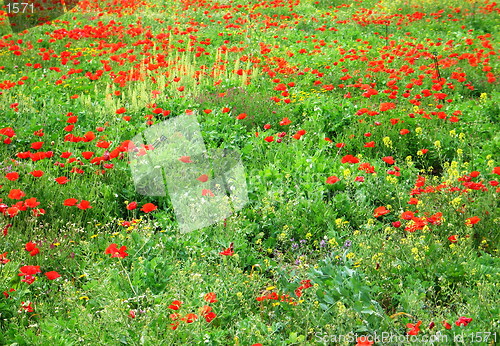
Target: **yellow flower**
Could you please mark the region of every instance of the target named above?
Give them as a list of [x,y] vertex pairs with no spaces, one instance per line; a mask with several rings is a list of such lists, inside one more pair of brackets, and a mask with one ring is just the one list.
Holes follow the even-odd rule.
[[439,140],[438,140],[434,142],[434,146],[438,149],[442,148],[441,147],[441,144]]
[[422,134],[423,129],[421,127],[417,127],[415,130],[416,134]]

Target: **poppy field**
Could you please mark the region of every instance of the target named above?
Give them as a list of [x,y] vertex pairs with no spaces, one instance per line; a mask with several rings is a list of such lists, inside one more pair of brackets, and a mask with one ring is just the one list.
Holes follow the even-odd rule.
[[[9,2],[0,2],[0,293],[0,345],[123,345],[390,345],[434,343],[452,345],[494,345],[500,341],[500,263],[499,256],[500,202],[500,138],[499,43],[500,5],[490,0],[173,0],[82,0],[66,13],[43,24],[19,29]],[[155,150],[156,143],[134,143],[134,137],[166,121],[189,115],[198,121],[206,148],[239,151],[247,185],[248,202],[229,216],[204,228],[182,233],[172,197],[140,194],[131,173],[131,151],[143,155]],[[214,191],[206,187],[215,177],[207,171],[194,181],[204,199],[214,198]],[[189,166],[195,159],[184,153],[178,161]]]

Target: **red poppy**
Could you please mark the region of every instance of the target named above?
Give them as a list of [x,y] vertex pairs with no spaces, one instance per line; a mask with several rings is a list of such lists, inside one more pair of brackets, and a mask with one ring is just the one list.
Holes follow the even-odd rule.
[[127,248],[126,246],[121,246],[121,248],[119,249],[117,248],[117,244],[113,244],[115,243],[112,244],[111,243],[105,251],[105,254],[111,254],[111,258],[116,258],[114,257],[123,258],[127,256],[129,255],[125,252]]
[[417,205],[419,201],[418,200],[417,198],[410,198],[410,201],[409,199],[408,204],[415,205]]
[[90,207],[90,202],[85,200],[82,200],[77,206],[77,208],[84,210],[89,209],[93,208],[92,207],[91,205]]
[[31,175],[35,177],[40,177],[44,175],[44,172],[40,170],[37,170],[30,172]]
[[0,264],[5,264],[11,261],[6,257],[8,253],[6,252],[2,254],[0,254]]
[[458,241],[457,236],[458,235],[452,235],[448,237],[448,240],[452,243],[456,243]]
[[74,198],[70,198],[66,199],[63,203],[63,205],[68,206],[73,206],[77,204],[78,200]]
[[35,197],[27,199],[24,201],[24,205],[29,208],[34,208],[40,204]]
[[468,318],[464,316],[460,317],[455,323],[456,326],[467,326],[472,320],[472,318]]
[[192,163],[190,156],[182,156],[179,158],[179,162],[180,161],[184,163]]
[[279,125],[280,124],[281,126],[285,126],[291,124],[291,120],[289,118],[285,117],[280,121]]
[[5,175],[6,178],[11,181],[15,181],[19,178],[19,174],[16,172],[10,172]]
[[386,156],[388,157],[383,157],[382,160],[386,163],[390,165],[392,165],[396,162],[395,161],[392,156]]
[[210,303],[214,303],[219,301],[216,298],[216,294],[214,292],[210,292],[206,294],[205,293],[204,300]]
[[239,114],[236,118],[236,119],[241,120],[245,119],[247,116],[247,114],[246,113],[243,113]]
[[213,192],[209,189],[203,189],[202,192],[202,196],[208,196],[213,197],[215,196]]
[[196,179],[199,180],[200,182],[204,182],[208,181],[208,175],[204,174],[202,175],[201,175]]
[[274,137],[272,136],[266,136],[268,137],[264,138],[265,141],[270,143],[271,142],[275,141],[274,140]]
[[402,213],[400,217],[405,220],[410,220],[414,217],[414,213],[411,211],[406,211]]
[[40,266],[36,266],[28,265],[29,266],[24,266],[20,268],[20,274],[19,272],[18,276],[32,275],[36,275],[37,273],[41,273]]
[[47,279],[50,280],[54,280],[61,276],[58,272],[54,271],[50,271],[43,274],[46,275]]
[[182,320],[186,322],[187,323],[192,323],[198,319],[198,316],[196,314],[192,313],[188,313],[185,317],[180,320]]
[[32,306],[32,303],[30,302],[22,302],[21,307],[23,309],[27,312],[33,312],[34,310]]
[[209,323],[217,317],[217,316],[213,311],[211,312],[210,312],[204,315],[206,322]]
[[452,328],[452,327],[448,322],[444,321],[442,321],[442,325],[446,328],[444,329],[448,329],[448,330]]
[[342,163],[351,163],[356,164],[354,163],[359,163],[359,159],[357,157],[350,155],[345,155],[341,160]]
[[384,206],[383,206],[376,208],[374,211],[374,217],[378,218],[379,217],[387,214],[390,213],[390,210],[386,209],[386,207]]
[[356,346],[369,346],[373,344],[374,342],[369,340],[369,337],[365,336],[361,336],[356,339]]
[[35,150],[37,150],[41,149],[44,143],[45,142],[35,142],[31,144],[31,148]]
[[62,176],[62,177],[55,178],[55,180],[57,183],[62,185],[67,183],[70,180],[66,177]]
[[385,102],[387,103],[381,103],[380,106],[380,111],[385,111],[396,108],[396,105],[394,103],[390,102]]
[[18,189],[13,189],[9,192],[8,197],[8,198],[13,199],[20,199],[26,195],[22,190]]
[[25,244],[25,250],[29,252],[34,250],[37,246],[36,244],[32,242],[29,242]]
[[157,205],[156,207],[153,203],[147,203],[142,206],[141,211],[148,213],[153,211],[157,209]]
[[475,216],[468,218],[467,218],[465,223],[466,223],[467,226],[471,226],[477,223],[482,219],[478,218],[480,217]]
[[[178,300],[174,300],[169,306],[168,308],[174,310],[179,310],[182,304],[182,302]],[[174,317],[178,317],[177,315]],[[172,315],[171,316],[172,318]]]
[[16,216],[19,212],[20,210],[16,207],[11,207],[7,208],[6,212],[11,218]]
[[229,247],[223,251],[219,253],[220,255],[229,256],[233,256],[234,254],[234,243],[231,243]]
[[337,176],[331,176],[327,178],[326,183],[327,184],[334,184],[340,180]]
[[128,210],[132,210],[136,209],[138,204],[136,203],[138,202],[133,201],[135,202],[131,202],[127,205],[126,209]]
[[423,321],[418,321],[415,325],[410,323],[407,324],[407,328],[410,328],[410,331],[408,331],[407,335],[418,335],[419,331],[420,333],[420,328],[419,328],[422,322]]

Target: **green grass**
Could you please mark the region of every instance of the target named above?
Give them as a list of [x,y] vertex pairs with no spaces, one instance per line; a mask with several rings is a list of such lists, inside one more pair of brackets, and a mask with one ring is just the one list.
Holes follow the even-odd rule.
[[[421,320],[419,338],[443,335],[449,345],[457,334],[481,338],[482,345],[494,345],[498,327],[499,158],[498,25],[498,8],[486,2],[344,1],[315,1],[265,3],[234,1],[216,2],[117,2],[107,9],[89,9],[90,3],[82,2],[76,11],[21,34],[11,34],[7,24],[0,28],[0,124],[0,204],[20,209],[16,215],[0,214],[0,251],[0,308],[0,344],[38,345],[55,344],[165,345],[180,344],[241,345],[273,345],[356,344],[356,336],[389,334],[403,338]],[[188,233],[181,233],[170,197],[140,195],[135,189],[126,152],[116,148],[153,125],[185,113],[187,109],[196,113],[207,148],[238,149],[245,169],[249,203],[222,222]],[[34,283],[22,282],[21,266],[41,266]],[[126,247],[127,257],[117,258],[105,253],[110,244]],[[62,204],[69,198],[89,201],[92,208],[84,210]],[[54,156],[40,160],[21,157],[25,152],[52,152]],[[199,310],[208,305],[217,316],[208,323]],[[82,136],[94,132],[94,140],[71,142],[66,135]],[[113,156],[97,165],[81,153],[91,151],[94,157]],[[32,257],[25,248],[28,242],[34,242],[41,251]],[[26,193],[20,200],[8,197],[13,188]],[[473,318],[466,327],[454,324],[461,316]],[[147,214],[139,209],[150,202],[159,208]],[[56,270],[62,277],[50,281],[43,273]],[[41,204],[32,208],[22,203],[33,196]],[[425,89],[446,95],[443,101],[427,95]],[[72,130],[67,128],[70,113],[78,118]],[[260,299],[274,292],[285,300]],[[85,73],[95,74],[102,69],[102,77],[92,81]],[[233,256],[219,254],[234,243]],[[218,302],[209,302],[203,298],[212,291]],[[63,186],[53,180],[60,176],[70,178]],[[192,312],[199,318],[188,324],[185,317]],[[358,158],[358,163],[344,162],[347,154]],[[390,211],[384,215],[373,215],[380,206]],[[32,142],[44,142],[41,150],[31,149]],[[467,80],[459,81],[454,72],[465,72]],[[381,103],[394,103],[393,109],[381,110]],[[45,173],[37,179],[29,173],[36,169]],[[179,310],[171,309],[174,300],[183,301]],[[100,141],[110,141],[110,148],[95,146]],[[340,179],[335,184],[324,183],[333,175]],[[431,53],[437,56],[441,83]],[[128,203],[137,201],[138,209],[127,210]],[[377,20],[391,20],[386,30]],[[13,171],[20,175],[15,181],[7,179]],[[21,307],[31,301],[33,312]],[[16,133],[9,141],[7,127]],[[279,125],[285,117],[292,123]],[[379,92],[367,98],[370,89]],[[31,209],[41,209],[37,217]]]

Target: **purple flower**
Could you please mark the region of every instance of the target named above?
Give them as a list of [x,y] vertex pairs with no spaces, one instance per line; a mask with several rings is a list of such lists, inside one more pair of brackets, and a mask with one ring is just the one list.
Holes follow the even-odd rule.
[[299,245],[297,243],[293,243],[292,245],[292,249],[297,249]]
[[323,239],[322,241],[321,239],[320,246],[322,247],[326,247],[327,242]]
[[344,243],[344,247],[347,248],[349,248],[352,244],[353,243],[349,240],[348,240]]

